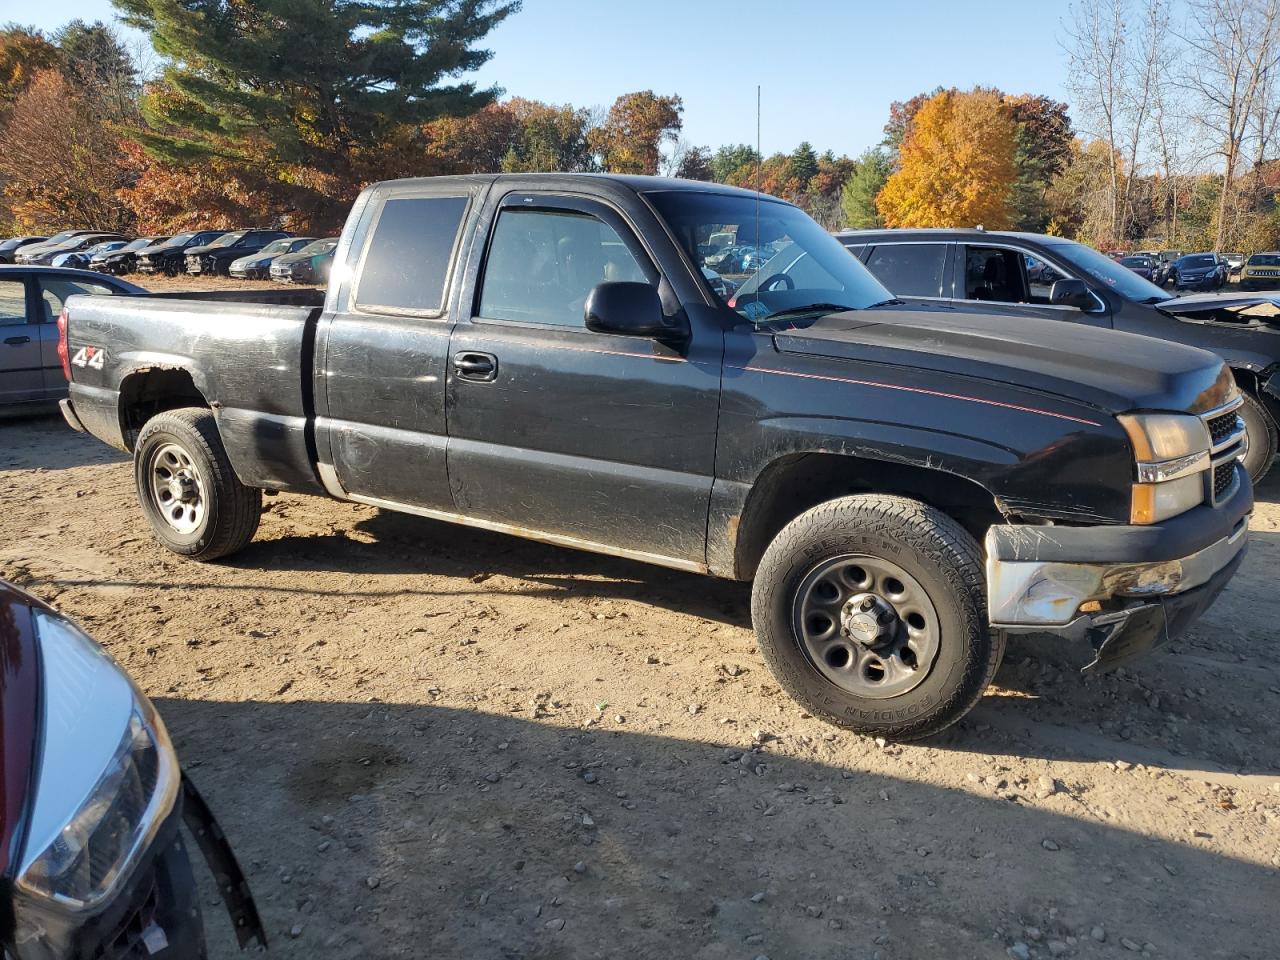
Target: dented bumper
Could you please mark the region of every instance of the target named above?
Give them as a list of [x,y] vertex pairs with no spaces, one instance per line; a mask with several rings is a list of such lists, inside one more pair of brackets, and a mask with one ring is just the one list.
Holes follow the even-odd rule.
[[1164,524],[1145,526],[1105,526],[1083,527],[1000,525],[991,528],[986,539],[988,608],[992,627],[1013,632],[1047,632],[1090,641],[1097,655],[1090,668],[1116,665],[1157,646],[1182,632],[1209,607],[1242,560],[1247,546],[1247,520],[1253,504],[1249,484],[1241,483],[1233,497],[1215,507],[1199,507]]

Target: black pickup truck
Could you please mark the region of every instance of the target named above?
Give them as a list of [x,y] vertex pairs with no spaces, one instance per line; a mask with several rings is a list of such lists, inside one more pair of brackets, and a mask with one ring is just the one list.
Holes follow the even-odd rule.
[[[1008,632],[1050,632],[1080,643],[1096,666],[1123,662],[1181,631],[1214,600],[1243,558],[1253,489],[1241,465],[1240,391],[1220,359],[1204,351],[1114,332],[1029,319],[907,310],[834,238],[793,205],[733,188],[663,179],[552,174],[414,179],[373,185],[357,199],[341,238],[328,290],[314,307],[172,299],[73,297],[60,321],[71,394],[63,409],[70,424],[134,454],[138,498],[157,538],[172,551],[205,561],[237,552],[255,536],[263,489],[313,493],[753,583],[752,614],[762,653],[784,687],[811,712],[860,731],[899,738],[921,737],[950,725],[976,703],[1000,662]],[[751,281],[718,296],[701,267],[727,233],[769,256]]]
[[1232,370],[1244,398],[1240,414],[1245,423],[1248,441],[1244,462],[1256,484],[1267,473],[1280,450],[1280,295],[1211,293],[1172,297],[1159,286],[1090,247],[1063,238],[1027,233],[986,231],[979,229],[887,229],[842,232],[836,235],[896,296],[927,300],[949,310],[1032,316],[1156,337],[1209,350],[1221,356]]

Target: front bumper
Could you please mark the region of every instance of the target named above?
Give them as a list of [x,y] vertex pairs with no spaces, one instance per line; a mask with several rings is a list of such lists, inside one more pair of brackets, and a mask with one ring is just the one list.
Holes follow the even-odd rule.
[[1253,507],[1250,484],[1240,481],[1235,494],[1216,506],[1201,506],[1163,524],[1078,527],[1013,525],[992,526],[986,537],[988,606],[992,628],[1015,632],[1049,632],[1071,639],[1089,639],[1097,655],[1086,669],[1116,666],[1179,635],[1210,606],[1241,562],[1247,547],[1247,518]]
[[[52,908],[33,905],[25,907],[17,928],[17,941],[9,950],[17,960],[62,960],[67,957],[118,960],[146,957],[150,960],[194,960],[205,957],[205,943],[196,888],[190,860],[178,829],[182,816],[179,805],[174,808],[159,830],[151,849],[125,885],[102,909],[89,915],[79,915]],[[33,925],[40,931],[34,937],[23,932]]]

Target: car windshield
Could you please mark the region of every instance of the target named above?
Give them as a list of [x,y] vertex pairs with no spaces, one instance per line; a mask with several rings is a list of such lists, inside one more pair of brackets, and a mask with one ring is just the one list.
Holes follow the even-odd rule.
[[[740,285],[730,294],[725,286],[716,294],[741,315],[758,323],[787,314],[827,312],[848,309],[862,309],[893,300],[893,295],[838,241],[798,208],[769,197],[683,190],[651,192],[647,195],[694,263]],[[729,232],[734,235],[734,244],[720,244]]]
[[225,234],[207,244],[211,248],[222,248],[231,246],[246,235],[247,231],[238,231]]
[[119,248],[123,252],[130,252],[144,248],[154,243],[159,242],[154,238],[139,238],[126,244]]
[[259,251],[259,256],[268,256],[288,252],[293,241],[290,239],[279,239],[268,244]]
[[1177,265],[1182,268],[1208,268],[1216,266],[1216,260],[1214,256],[1210,255],[1194,255],[1184,257],[1177,261]]
[[327,253],[333,250],[337,244],[337,239],[322,239],[309,244],[298,251],[301,254],[314,255]]
[[1280,266],[1280,254],[1257,254],[1249,258],[1248,263],[1251,266]]
[[1073,241],[1055,240],[1050,245],[1054,252],[1096,282],[1111,290],[1124,299],[1137,302],[1165,300],[1170,297],[1164,290],[1108,257],[1091,248]]
[[1134,257],[1126,257],[1120,261],[1122,266],[1129,267],[1150,267],[1150,259],[1144,256],[1136,256]]
[[188,232],[175,235],[165,245],[184,245],[195,237],[195,232]]

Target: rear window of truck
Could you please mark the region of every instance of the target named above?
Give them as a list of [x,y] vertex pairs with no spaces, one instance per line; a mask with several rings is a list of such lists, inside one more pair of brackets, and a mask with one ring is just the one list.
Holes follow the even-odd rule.
[[439,313],[442,309],[448,270],[459,229],[467,204],[467,197],[407,197],[387,199],[381,210],[365,255],[355,297],[356,308],[373,312],[414,313]]

